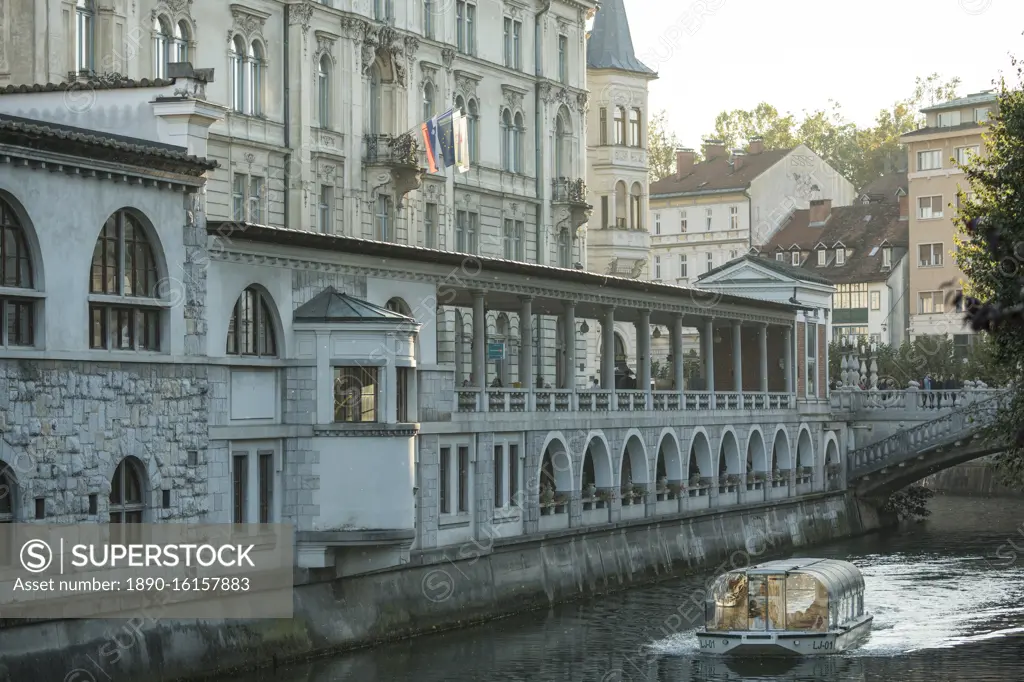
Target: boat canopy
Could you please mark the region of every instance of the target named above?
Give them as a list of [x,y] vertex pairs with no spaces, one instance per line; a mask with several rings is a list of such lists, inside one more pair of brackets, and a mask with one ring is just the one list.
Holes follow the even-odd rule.
[[854,564],[841,560],[805,558],[788,559],[771,561],[735,571],[733,573],[745,573],[749,576],[758,575],[801,574],[813,577],[827,590],[830,599],[839,599],[845,596],[863,592],[865,583],[860,571]]

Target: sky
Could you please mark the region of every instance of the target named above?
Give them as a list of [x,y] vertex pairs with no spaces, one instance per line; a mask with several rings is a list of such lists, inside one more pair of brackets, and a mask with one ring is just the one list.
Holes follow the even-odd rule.
[[961,77],[960,95],[990,89],[1001,73],[1011,74],[1010,53],[1024,59],[1024,0],[625,0],[636,56],[660,75],[650,86],[650,111],[666,110],[669,127],[686,146],[699,147],[703,136],[712,132],[716,115],[723,110],[749,109],[764,100],[800,119],[803,112],[827,107],[830,99],[838,101],[847,118],[861,126],[871,125],[877,112],[912,94],[915,78],[937,72],[946,78]]

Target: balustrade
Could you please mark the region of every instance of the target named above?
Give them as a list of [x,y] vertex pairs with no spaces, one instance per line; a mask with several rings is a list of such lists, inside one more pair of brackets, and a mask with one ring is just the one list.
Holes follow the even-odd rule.
[[785,393],[737,392],[677,391],[654,391],[650,393],[634,390],[619,390],[521,389],[461,387],[456,389],[458,412],[464,413],[483,412],[513,413],[528,412],[558,413],[569,412],[697,411],[707,410],[761,412],[794,409],[797,397]]

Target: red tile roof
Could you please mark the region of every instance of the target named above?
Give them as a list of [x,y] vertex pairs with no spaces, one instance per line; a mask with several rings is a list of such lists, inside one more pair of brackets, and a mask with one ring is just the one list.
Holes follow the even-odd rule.
[[749,188],[752,181],[784,158],[792,149],[766,150],[758,154],[744,155],[740,169],[736,171],[727,158],[723,157],[693,165],[689,173],[680,179],[676,174],[671,175],[651,184],[649,191],[650,196],[684,193],[698,193],[734,189],[741,190]]

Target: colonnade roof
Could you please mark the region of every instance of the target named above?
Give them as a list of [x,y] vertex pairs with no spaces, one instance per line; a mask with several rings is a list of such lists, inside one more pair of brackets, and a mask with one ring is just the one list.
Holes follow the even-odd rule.
[[791,323],[800,307],[791,304],[584,271],[432,249],[414,246],[232,221],[209,221],[207,233],[227,240],[331,252],[374,259],[377,267],[415,275],[428,272],[437,283],[438,304],[471,308],[476,295],[483,291],[487,310],[521,311],[523,296],[532,297],[532,313],[546,315],[561,315],[573,302],[577,318],[603,319],[609,304],[615,306],[614,317],[619,322],[639,322],[642,310],[650,311],[650,324],[671,325],[678,314],[683,316],[684,326],[698,326],[711,317],[726,324],[733,320],[747,320],[778,324]]

